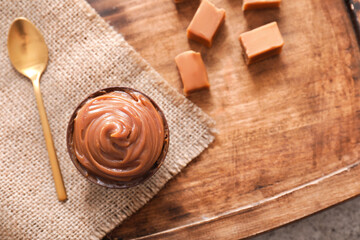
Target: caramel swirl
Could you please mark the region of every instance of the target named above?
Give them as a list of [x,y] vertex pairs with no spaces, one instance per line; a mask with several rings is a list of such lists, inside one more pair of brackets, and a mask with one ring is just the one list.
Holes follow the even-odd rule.
[[160,156],[164,142],[164,124],[161,116],[150,100],[139,92],[128,92],[114,91],[88,100],[77,113],[74,123],[74,128],[73,137],[75,154],[80,164],[90,172],[98,176],[118,181],[128,181],[141,176],[147,172],[154,164]]

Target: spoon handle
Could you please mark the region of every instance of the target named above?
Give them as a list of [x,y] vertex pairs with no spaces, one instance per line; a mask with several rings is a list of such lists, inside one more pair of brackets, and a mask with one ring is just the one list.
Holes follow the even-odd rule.
[[40,74],[38,74],[35,79],[32,79],[33,86],[40,117],[41,122],[45,139],[47,149],[51,166],[57,194],[59,201],[65,201],[67,198],[66,192],[59,165],[56,154],[52,138],[50,129],[45,110],[40,89]]

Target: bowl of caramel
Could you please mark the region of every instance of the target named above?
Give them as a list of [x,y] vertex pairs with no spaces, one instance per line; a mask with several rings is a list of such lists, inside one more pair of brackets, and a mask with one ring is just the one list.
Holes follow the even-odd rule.
[[100,90],[90,95],[78,105],[71,117],[68,125],[67,134],[67,146],[70,157],[74,165],[83,176],[90,181],[99,185],[109,188],[127,188],[135,186],[142,183],[153,175],[160,167],[164,161],[169,147],[169,131],[166,119],[163,112],[153,100],[142,92],[131,88],[123,87],[113,87]]

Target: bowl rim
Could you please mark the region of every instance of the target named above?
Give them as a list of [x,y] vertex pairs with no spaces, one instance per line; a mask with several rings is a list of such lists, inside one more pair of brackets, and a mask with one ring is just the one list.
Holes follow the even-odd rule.
[[[107,188],[116,189],[124,189],[136,186],[144,182],[154,175],[163,164],[167,154],[169,146],[170,136],[169,128],[165,116],[163,112],[160,108],[149,96],[138,90],[128,87],[123,87],[115,86],[101,89],[88,95],[75,109],[69,120],[67,129],[66,140],[67,148],[70,158],[78,171],[89,181],[96,184]],[[76,117],[78,112],[85,103],[90,99],[106,94],[111,92],[136,92],[141,94],[147,98],[151,102],[162,118],[164,126],[164,143],[160,155],[151,168],[143,175],[129,181],[119,181],[107,179],[103,177],[93,174],[85,169],[82,165],[78,160],[75,153],[73,144],[73,140],[74,120]]]

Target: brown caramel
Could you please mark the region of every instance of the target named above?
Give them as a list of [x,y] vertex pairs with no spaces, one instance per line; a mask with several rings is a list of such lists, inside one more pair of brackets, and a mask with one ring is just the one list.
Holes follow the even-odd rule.
[[279,8],[280,6],[281,0],[243,0],[243,11],[248,10],[258,9],[273,8]]
[[118,181],[129,181],[137,178],[145,174],[150,169],[151,169],[161,154],[164,143],[164,124],[161,116],[158,111],[147,97],[138,92],[128,92],[114,91],[89,99],[79,110],[74,120],[73,141],[75,155],[82,166],[91,174],[107,179]]
[[250,64],[264,59],[281,53],[282,48],[284,44],[284,42],[276,22],[270,23],[250,31],[241,34],[239,38],[242,47],[244,52],[245,59],[247,64]]
[[213,39],[216,33],[221,25],[224,21],[225,17],[225,10],[216,8],[214,5],[207,0],[202,0],[202,1],[193,18],[190,24],[187,29],[187,37],[204,45],[208,47],[212,46]]
[[192,51],[187,51],[182,53],[175,57],[175,61],[177,65],[183,83],[185,96],[192,92],[200,89],[209,88],[210,84],[209,85],[206,69],[200,54],[196,52]]

